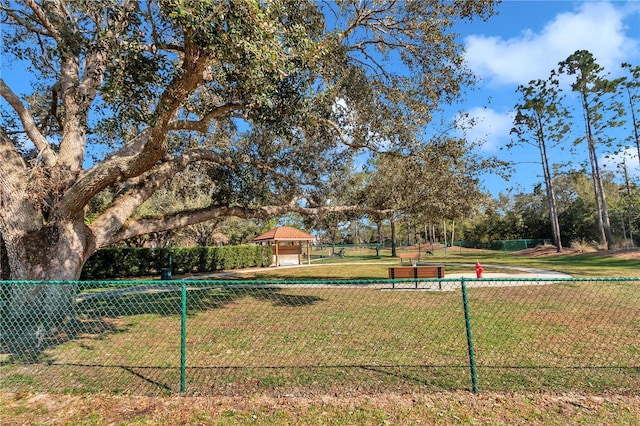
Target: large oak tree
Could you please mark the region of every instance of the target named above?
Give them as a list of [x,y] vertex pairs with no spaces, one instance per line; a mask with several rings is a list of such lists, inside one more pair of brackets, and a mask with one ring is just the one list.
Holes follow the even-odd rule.
[[[292,211],[319,213],[312,199],[299,202],[316,182],[361,149],[401,150],[414,141],[440,104],[455,98],[470,80],[453,25],[463,19],[486,18],[493,13],[493,0],[338,1],[318,2],[299,0],[22,0],[0,2],[3,25],[3,76],[13,63],[28,88],[12,86],[9,80],[0,79],[0,94],[4,102],[0,141],[0,233],[6,249],[11,280],[76,280],[87,258],[98,249],[135,236],[178,228],[223,216],[266,217]],[[207,167],[214,184],[209,205],[155,217],[137,215],[138,208],[185,168]],[[34,298],[48,299],[39,305],[41,317],[53,322],[67,314],[59,306],[72,303],[72,294],[62,294],[51,285],[21,296],[4,288],[3,321],[18,321]],[[34,334],[47,324],[26,325],[25,340]],[[109,201],[86,215],[96,198]]]

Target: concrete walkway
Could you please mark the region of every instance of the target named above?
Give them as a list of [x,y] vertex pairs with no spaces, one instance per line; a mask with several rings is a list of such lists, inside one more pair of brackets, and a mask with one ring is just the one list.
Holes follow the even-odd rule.
[[[392,284],[381,282],[366,285],[370,288],[377,288],[384,291],[453,291],[461,288],[460,278],[465,278],[466,288],[529,286],[536,286],[553,284],[559,279],[571,278],[572,276],[558,272],[537,269],[494,265],[482,265],[486,267],[513,271],[513,273],[483,273],[483,279],[476,279],[475,264],[443,263],[437,263],[438,265],[461,266],[468,268],[469,272],[445,274],[445,278],[441,280],[435,279],[424,281],[410,279]],[[141,284],[96,292],[83,293],[76,298],[78,303],[87,302],[94,299],[98,300],[110,297],[119,297],[127,295],[173,292],[179,292],[181,287],[173,281],[151,284],[140,281]],[[234,270],[198,275],[174,277],[173,280],[204,280],[238,276],[248,272],[264,272],[266,268],[250,268],[239,270]],[[304,268],[327,265],[325,264],[288,265],[269,268],[269,270],[279,269]],[[342,263],[340,265],[373,264],[365,262],[353,262],[351,263]],[[398,262],[381,262],[377,264],[398,266]],[[344,287],[343,285],[327,284],[326,287]],[[308,286],[317,286],[315,283]],[[306,286],[304,283],[298,286]]]
[[[483,278],[500,279],[543,279],[572,278],[570,275],[555,271],[544,270],[532,268],[484,264],[484,268],[492,268],[512,271],[514,272],[483,273]],[[215,279],[223,277],[231,277],[253,272],[263,272],[267,270],[299,268],[305,268],[317,266],[324,266],[327,264],[304,264],[302,265],[286,265],[268,268],[251,268],[239,270],[232,270],[194,276],[185,276],[180,279],[191,279],[195,280],[206,279]],[[476,279],[475,268],[475,263],[466,264],[454,263],[434,263],[431,264],[462,267],[468,268],[470,272],[454,273],[445,273],[445,279],[463,278]],[[358,265],[375,264],[370,262],[351,262],[347,263],[340,263],[336,265]],[[381,262],[376,264],[382,264],[392,266],[399,266],[397,262]]]
[[[484,268],[493,268],[512,271],[514,272],[488,273],[483,273],[483,278],[572,278],[571,275],[555,271],[544,270],[532,268],[506,266],[498,265],[483,265]],[[462,277],[467,278],[476,278],[475,269],[474,271],[475,264],[450,264],[450,265],[470,267],[470,272],[466,273],[457,273],[447,274],[447,278],[458,278]]]

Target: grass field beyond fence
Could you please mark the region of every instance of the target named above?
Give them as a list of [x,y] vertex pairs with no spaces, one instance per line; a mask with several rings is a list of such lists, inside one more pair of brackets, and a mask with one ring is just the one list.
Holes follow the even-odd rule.
[[60,326],[41,338],[39,350],[26,356],[0,355],[0,388],[12,392],[33,392],[222,395],[304,395],[325,394],[346,395],[367,392],[472,389],[472,369],[480,390],[523,391],[539,390],[636,393],[640,386],[640,279],[468,280],[466,286],[468,324],[459,279],[403,281],[378,280],[358,281],[191,281],[44,283],[38,285],[73,285],[78,287],[76,312]]

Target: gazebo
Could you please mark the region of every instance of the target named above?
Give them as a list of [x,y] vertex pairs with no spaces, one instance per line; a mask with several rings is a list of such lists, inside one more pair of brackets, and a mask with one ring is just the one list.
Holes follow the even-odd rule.
[[280,266],[283,260],[297,260],[298,265],[302,264],[303,245],[306,241],[306,256],[308,264],[311,264],[310,251],[311,242],[317,239],[313,236],[296,228],[286,226],[277,227],[255,238],[254,242],[260,244],[269,244],[274,246],[274,252],[272,265],[276,266]]

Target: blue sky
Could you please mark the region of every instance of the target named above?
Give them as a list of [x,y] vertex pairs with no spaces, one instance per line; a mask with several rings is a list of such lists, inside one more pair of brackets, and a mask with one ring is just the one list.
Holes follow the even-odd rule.
[[[590,51],[600,65],[614,77],[621,74],[620,64],[626,62],[640,66],[640,1],[569,1],[507,0],[496,6],[498,14],[487,21],[461,25],[459,29],[466,47],[466,57],[469,68],[481,79],[480,85],[458,108],[470,113],[479,123],[468,135],[471,139],[484,141],[481,149],[482,153],[518,163],[516,171],[509,182],[494,176],[486,176],[483,180],[484,188],[495,195],[511,188],[517,191],[531,191],[534,185],[542,182],[538,151],[532,147],[515,148],[509,151],[502,149],[509,141],[513,118],[513,107],[519,102],[516,87],[533,79],[545,79],[554,68],[576,50],[583,49]],[[580,151],[573,155],[557,150],[550,152],[550,163],[566,164],[570,160],[579,160],[583,153],[586,158],[586,147],[581,147]],[[639,177],[637,154],[631,161],[635,177]],[[611,164],[602,152],[602,163]]]
[[[498,13],[486,22],[476,21],[459,25],[456,29],[461,35],[466,48],[466,58],[469,67],[481,80],[476,90],[467,95],[464,102],[455,105],[452,115],[461,109],[477,119],[477,126],[466,135],[471,139],[484,141],[477,155],[495,155],[518,164],[514,177],[508,182],[497,176],[483,176],[483,188],[494,195],[511,189],[518,191],[531,191],[534,185],[542,182],[538,151],[532,147],[520,147],[507,151],[502,149],[511,139],[509,133],[512,126],[514,105],[519,101],[516,91],[518,84],[527,84],[530,80],[547,78],[556,65],[578,49],[586,49],[593,53],[598,63],[614,76],[620,75],[620,64],[625,61],[640,66],[640,1],[612,1],[590,0],[582,1],[560,0],[505,0],[496,7]],[[580,154],[569,157],[567,152],[550,151],[551,163],[565,164],[570,160],[580,160]],[[19,92],[21,73],[5,72],[3,76],[10,86]],[[636,156],[631,159],[635,178],[640,178],[640,168]],[[601,164],[612,163],[603,157]],[[586,148],[582,147],[582,151],[586,157]]]

